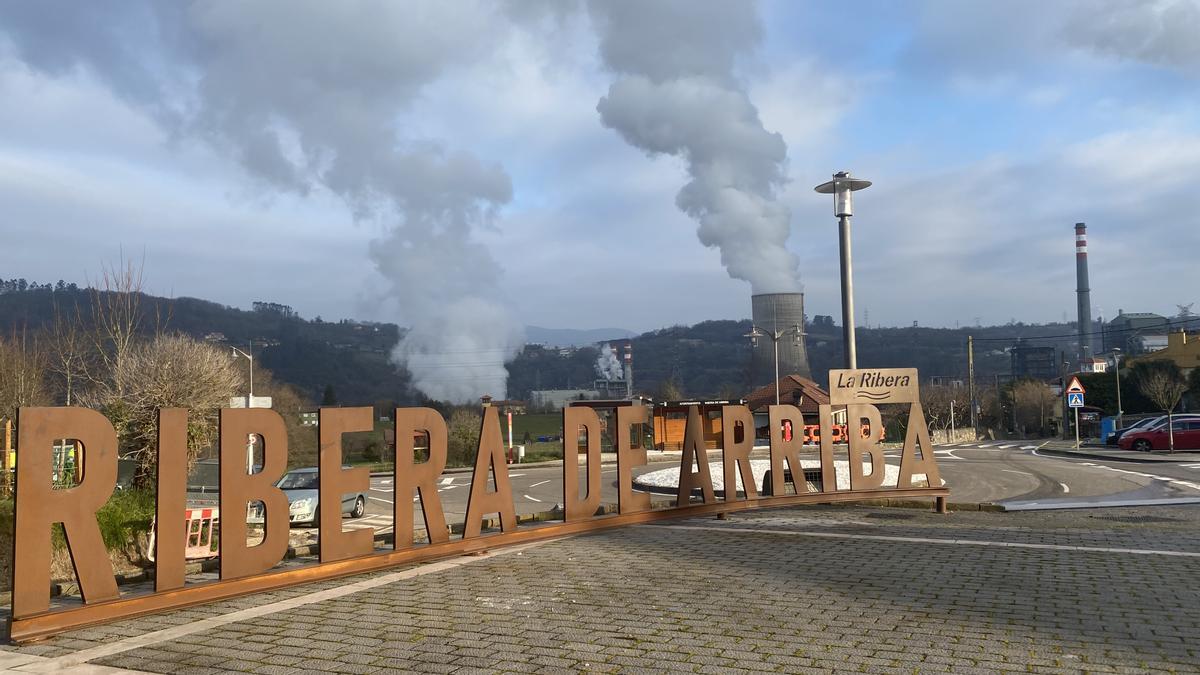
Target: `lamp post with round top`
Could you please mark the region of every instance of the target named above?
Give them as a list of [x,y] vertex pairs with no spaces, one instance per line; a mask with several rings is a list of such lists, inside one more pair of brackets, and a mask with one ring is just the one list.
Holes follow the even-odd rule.
[[853,369],[857,368],[853,300],[853,291],[851,253],[850,218],[852,214],[852,192],[864,189],[872,185],[871,181],[852,177],[848,170],[832,174],[834,179],[813,188],[818,193],[835,195],[835,215],[839,220],[840,257],[841,265],[841,285],[845,363],[846,368]]

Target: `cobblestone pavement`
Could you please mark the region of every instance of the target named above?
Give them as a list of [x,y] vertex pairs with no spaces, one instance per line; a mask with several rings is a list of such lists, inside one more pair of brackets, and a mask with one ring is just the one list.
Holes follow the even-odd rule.
[[[380,585],[332,599],[219,625],[89,661],[96,665],[166,673],[431,672],[507,671],[522,672],[600,671],[777,672],[841,671],[896,672],[1096,671],[1101,672],[1200,671],[1200,507],[1136,508],[1064,512],[935,514],[908,510],[858,507],[802,507],[633,527],[545,543],[494,557],[460,559],[426,574],[386,583],[386,574],[367,575],[83,630],[3,653],[55,658],[158,630],[365,580]],[[30,666],[49,669],[63,662],[38,661]]]

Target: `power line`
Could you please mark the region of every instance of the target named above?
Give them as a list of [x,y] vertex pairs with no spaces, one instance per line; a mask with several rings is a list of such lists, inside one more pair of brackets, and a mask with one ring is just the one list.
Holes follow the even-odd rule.
[[1010,342],[1017,340],[1040,340],[1074,338],[1082,335],[1091,337],[1117,333],[1137,332],[1160,328],[1168,328],[1175,325],[1182,325],[1186,326],[1198,323],[1196,317],[1189,317],[1175,320],[1165,319],[1162,323],[1140,328],[1115,328],[1081,334],[1077,332],[1066,334],[1043,336],[1024,337],[1020,336],[1012,337],[974,337],[974,341]]

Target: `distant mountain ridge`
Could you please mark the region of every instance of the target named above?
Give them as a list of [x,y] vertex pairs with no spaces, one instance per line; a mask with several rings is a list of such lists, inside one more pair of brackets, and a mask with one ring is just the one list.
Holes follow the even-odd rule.
[[[423,404],[427,401],[412,389],[408,372],[391,361],[392,351],[404,331],[394,324],[350,321],[328,322],[301,318],[286,305],[258,301],[250,311],[185,296],[172,299],[143,295],[141,304],[148,314],[142,328],[150,332],[160,323],[167,331],[179,331],[216,343],[249,349],[252,340],[255,357],[280,380],[298,386],[312,402],[321,399],[326,388],[331,387],[340,405],[364,405],[384,401],[402,405]],[[528,346],[508,364],[508,396],[522,400],[538,389],[589,388],[600,375],[596,368],[599,342],[633,341],[634,391],[649,395],[671,387],[686,396],[742,397],[753,388],[749,376],[749,320],[713,320],[689,326],[673,326],[638,334],[623,328],[584,329],[527,327]],[[1020,337],[1035,345],[1052,347],[1067,361],[1075,351],[1075,327],[1066,323],[1032,325],[1013,322],[1008,325],[960,328],[893,327],[858,328],[858,362],[861,367],[918,367],[923,381],[932,376],[963,378],[966,374],[966,337],[975,336],[975,376],[980,387],[997,386],[1010,371],[1009,347]],[[0,330],[10,336],[51,326],[56,305],[72,314],[77,304],[83,317],[89,317],[94,292],[67,284],[37,285],[21,280],[0,280]],[[829,370],[842,364],[841,330],[827,319],[808,324],[806,340],[814,380],[824,384]]]
[[602,342],[628,339],[635,337],[636,333],[627,329],[615,328],[580,329],[558,328],[548,328],[536,326],[526,326],[526,342],[532,344],[541,344],[546,346],[573,347],[587,346]]

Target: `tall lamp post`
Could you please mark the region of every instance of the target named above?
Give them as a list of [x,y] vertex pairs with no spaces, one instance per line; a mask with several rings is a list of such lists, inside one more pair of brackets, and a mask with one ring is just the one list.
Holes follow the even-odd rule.
[[1114,372],[1116,380],[1117,408],[1117,419],[1116,430],[1122,429],[1123,424],[1123,410],[1121,401],[1120,382],[1120,377],[1119,373],[1121,348],[1113,347],[1111,351],[1113,355],[1114,367]]
[[250,353],[245,352],[235,347],[231,347],[235,360],[239,354],[249,360],[249,391],[247,401],[247,408],[253,407],[253,358],[252,353],[253,345],[251,340],[249,348]]
[[752,325],[751,331],[743,336],[750,338],[752,347],[757,347],[758,339],[764,337],[772,340],[774,349],[774,369],[775,397],[776,405],[780,405],[779,364],[779,341],[790,334],[794,344],[799,344],[801,337],[804,333],[802,328],[798,323],[791,327],[783,330],[766,331],[756,325]]
[[[249,353],[232,346],[233,356],[235,360],[240,355],[248,359],[249,363],[249,389],[246,407],[253,408],[253,358],[252,354],[253,346],[252,339],[249,344]],[[247,440],[247,472],[251,474],[255,473],[254,450],[254,445],[257,437],[253,434],[249,434]],[[249,516],[251,506],[247,503],[247,512]]]
[[842,310],[845,357],[845,368],[856,369],[856,349],[853,302],[850,219],[852,215],[852,192],[864,189],[872,185],[871,181],[852,177],[847,170],[832,174],[834,179],[813,188],[818,193],[835,195],[835,215],[839,220]]

